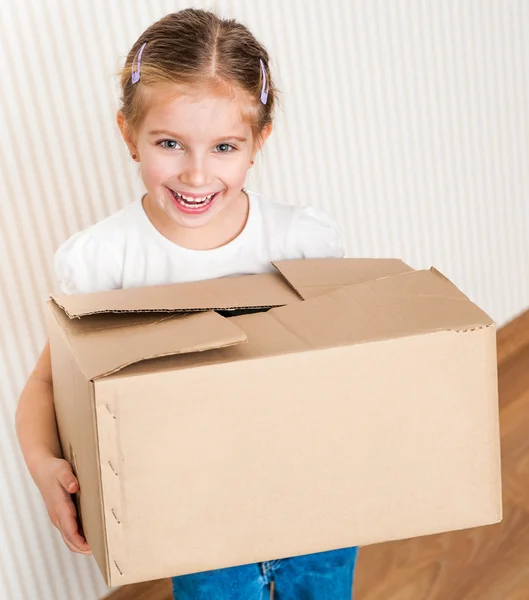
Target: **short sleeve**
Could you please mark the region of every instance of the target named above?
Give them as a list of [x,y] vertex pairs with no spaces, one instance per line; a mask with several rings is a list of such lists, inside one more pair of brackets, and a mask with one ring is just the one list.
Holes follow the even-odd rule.
[[102,243],[86,232],[81,232],[74,235],[57,250],[54,259],[54,268],[56,277],[59,283],[60,292],[67,294],[89,293],[121,288],[122,273],[117,259],[112,249]]
[[304,258],[340,258],[344,257],[344,251],[341,232],[334,220],[325,212],[319,208],[311,207],[303,207],[298,210],[295,218],[293,219],[291,235],[297,252],[301,254]]

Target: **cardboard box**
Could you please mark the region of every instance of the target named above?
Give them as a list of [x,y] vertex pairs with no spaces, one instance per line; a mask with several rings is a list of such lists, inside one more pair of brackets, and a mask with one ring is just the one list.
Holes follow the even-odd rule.
[[[279,262],[275,272],[192,283],[74,296],[53,296],[48,305],[56,410],[63,450],[81,479],[80,510],[84,531],[107,584],[112,586],[265,560],[491,524],[502,519],[495,326],[491,319],[436,270],[414,271],[399,260],[325,259]],[[250,309],[253,313],[228,317],[233,309]]]

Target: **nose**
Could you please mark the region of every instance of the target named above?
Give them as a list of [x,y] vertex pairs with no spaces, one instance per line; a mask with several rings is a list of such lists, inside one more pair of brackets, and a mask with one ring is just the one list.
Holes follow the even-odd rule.
[[208,177],[206,165],[206,161],[198,155],[189,153],[184,160],[179,177],[180,181],[185,185],[191,187],[197,187],[197,188],[205,186],[208,182]]

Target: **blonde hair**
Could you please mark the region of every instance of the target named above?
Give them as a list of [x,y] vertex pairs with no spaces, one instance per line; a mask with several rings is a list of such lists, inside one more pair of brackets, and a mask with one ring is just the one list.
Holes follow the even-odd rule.
[[[128,129],[133,132],[141,125],[149,106],[149,90],[158,85],[174,90],[175,83],[178,88],[197,87],[240,100],[241,117],[249,122],[255,139],[272,122],[277,93],[269,69],[269,55],[265,48],[245,26],[232,19],[222,19],[209,11],[190,8],[165,16],[143,32],[129,52],[120,74],[121,92],[121,110]],[[142,45],[146,44],[141,55],[140,80],[135,85],[132,81],[132,69],[137,67],[136,60]],[[266,104],[261,103],[261,91],[264,83],[260,59],[265,70],[268,93]]]

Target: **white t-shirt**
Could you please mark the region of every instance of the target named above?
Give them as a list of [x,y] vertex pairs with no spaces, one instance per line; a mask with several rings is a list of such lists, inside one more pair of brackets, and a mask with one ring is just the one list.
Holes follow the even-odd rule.
[[59,248],[55,256],[55,270],[62,292],[67,294],[82,293],[210,279],[227,276],[269,272],[273,270],[270,262],[286,259],[340,257],[344,255],[339,228],[326,213],[317,208],[283,205],[253,192],[246,191],[249,198],[249,212],[245,229],[233,240],[220,248],[209,250],[193,250],[184,248],[172,242],[159,233],[147,217],[140,199],[87,229],[74,235]]

